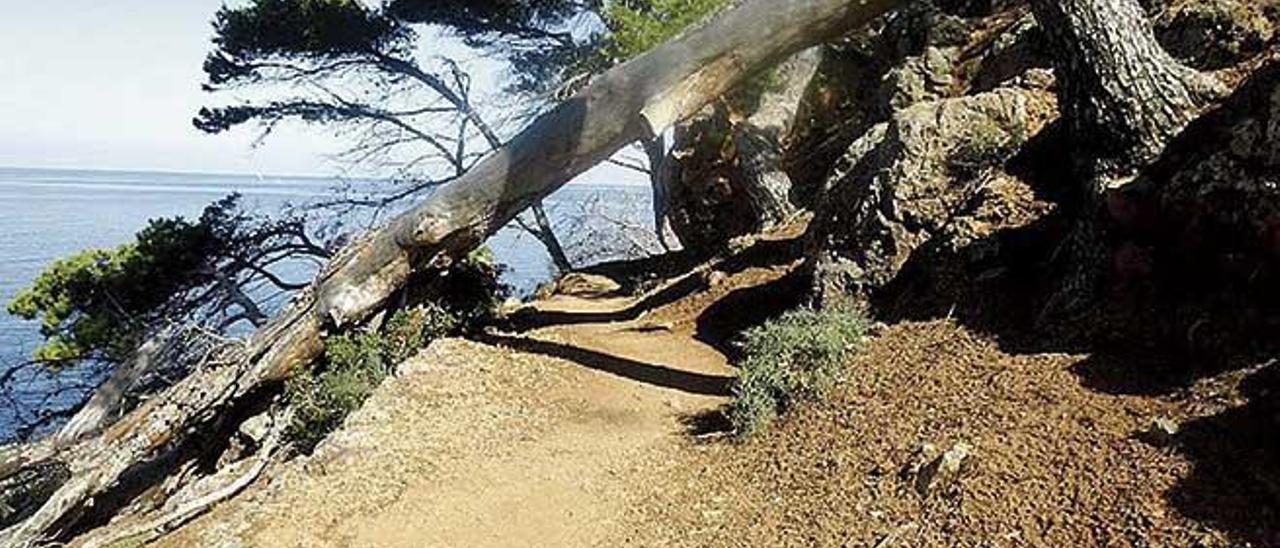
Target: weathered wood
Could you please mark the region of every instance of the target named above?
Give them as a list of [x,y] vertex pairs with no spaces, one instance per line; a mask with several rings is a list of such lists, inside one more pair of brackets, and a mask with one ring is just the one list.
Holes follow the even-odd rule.
[[112,374],[102,385],[98,387],[88,401],[52,437],[56,444],[69,444],[100,431],[121,414],[125,401],[125,396],[148,371],[152,370],[164,342],[159,338],[153,338],[148,340],[137,349],[132,357],[116,367]]
[[1073,136],[1077,159],[1094,194],[1102,193],[1101,186],[1123,182],[1135,169],[1154,159],[1169,140],[1197,116],[1209,97],[1221,92],[1216,82],[1209,77],[1181,64],[1159,45],[1145,13],[1137,0],[1032,0],[1035,18],[1053,43],[1061,86],[1062,113]]
[[667,235],[669,231],[670,191],[675,173],[674,159],[668,154],[665,135],[657,135],[652,138],[642,140],[641,145],[646,155],[648,162],[648,176],[650,180],[655,231],[658,240],[663,249],[667,251],[671,251],[671,246],[667,239]]
[[290,418],[286,412],[286,416],[273,418],[270,428],[248,469],[232,478],[227,484],[202,496],[186,502],[163,515],[122,530],[106,530],[103,535],[84,540],[83,545],[87,548],[102,548],[127,543],[138,545],[146,544],[173,530],[205,513],[215,505],[238,494],[254,482],[263,472],[276,454],[276,450]]
[[70,467],[72,477],[27,520],[0,533],[0,545],[30,547],[50,536],[92,498],[110,490],[128,469],[150,459],[266,383],[282,381],[292,369],[319,356],[326,331],[348,327],[377,311],[417,267],[436,259],[469,251],[532,204],[631,142],[653,137],[762,68],[876,17],[905,0],[750,0],[695,30],[598,77],[580,93],[548,113],[453,184],[441,189],[423,204],[399,216],[383,228],[355,242],[331,261],[324,273],[285,310],[252,336],[244,350],[205,365],[100,434],[61,451],[58,458]]
[[761,96],[756,110],[743,120],[734,125],[734,144],[738,158],[738,171],[745,190],[750,197],[762,229],[786,221],[800,210],[792,201],[790,195],[792,180],[785,168],[784,156],[785,144],[793,128],[801,101],[815,75],[822,58],[822,48],[814,47],[797,54],[779,66]]

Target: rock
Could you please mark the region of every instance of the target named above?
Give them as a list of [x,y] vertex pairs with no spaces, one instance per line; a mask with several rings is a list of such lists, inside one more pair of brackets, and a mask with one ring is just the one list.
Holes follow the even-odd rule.
[[1033,16],[1028,13],[986,45],[971,80],[970,86],[973,91],[989,91],[1020,77],[1027,75],[1029,71],[1038,69],[1045,70],[1052,68],[1052,60],[1044,37]]
[[1142,438],[1153,445],[1164,447],[1173,445],[1180,430],[1180,425],[1171,419],[1163,417],[1154,419],[1147,430],[1142,433]]
[[950,449],[921,468],[915,477],[914,487],[921,496],[927,497],[955,483],[962,473],[965,463],[971,457],[972,449],[968,444],[962,442],[956,444]]
[[902,478],[913,481],[927,465],[939,456],[939,451],[936,446],[930,443],[923,443],[913,451],[909,462],[902,470],[900,474]]
[[271,432],[273,425],[273,419],[269,411],[248,418],[237,428],[237,435],[231,437],[227,447],[218,458],[216,466],[220,469],[240,461],[256,452],[262,445]]
[[556,294],[586,298],[606,297],[615,294],[621,290],[621,285],[606,276],[576,272],[571,272],[561,277],[557,283]]
[[916,523],[911,522],[898,527],[893,531],[883,537],[880,541],[875,544],[875,548],[890,548],[896,546],[904,546],[910,544],[905,541],[907,536],[917,531],[919,527]]
[[922,102],[937,100],[946,97],[955,82],[952,72],[958,53],[956,48],[940,48],[929,46],[922,55],[908,58],[900,65],[890,70],[885,76],[877,93],[878,98],[876,103],[886,108],[886,114],[900,110]]
[[[861,297],[891,282],[917,249],[966,220],[982,208],[1000,182],[1018,183],[1003,173],[1003,165],[1058,114],[1053,94],[1044,89],[1000,88],[991,92],[919,104],[896,113],[891,121],[872,128],[851,146],[830,177],[827,198],[815,214],[808,236],[808,252],[815,269],[815,296],[819,302],[838,300],[850,294]],[[1000,222],[982,222],[983,230],[992,231],[1003,227]],[[968,237],[982,237],[972,229],[964,230]]]
[[1266,18],[1261,2],[1250,0],[1184,0],[1173,4],[1154,23],[1156,35],[1163,46],[1174,56],[1196,68],[1210,70],[1227,67],[1261,51],[1271,39],[1274,33],[1273,23]]
[[269,434],[273,425],[273,420],[269,412],[265,412],[245,420],[238,429],[239,434],[258,447],[266,438]]
[[556,281],[550,281],[539,285],[535,290],[533,294],[533,300],[546,300],[552,298],[556,293]]
[[[1169,335],[1184,338],[1193,331],[1193,349],[1206,355],[1235,351],[1242,344],[1252,344],[1258,333],[1274,333],[1274,311],[1280,303],[1275,287],[1280,280],[1280,61],[1273,60],[1257,70],[1224,101],[1175,138],[1160,159],[1135,182],[1108,194],[1106,203],[1116,225],[1135,243],[1155,250],[1150,270],[1177,283],[1177,299],[1194,299],[1196,313],[1176,308],[1161,313],[1160,324]],[[1182,288],[1194,288],[1194,296]]]

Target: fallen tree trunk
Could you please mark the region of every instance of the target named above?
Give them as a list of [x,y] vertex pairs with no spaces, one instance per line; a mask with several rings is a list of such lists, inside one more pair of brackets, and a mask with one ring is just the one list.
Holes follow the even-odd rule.
[[655,136],[664,128],[694,112],[753,73],[799,51],[832,38],[900,4],[904,0],[750,0],[697,29],[600,76],[577,95],[546,114],[464,176],[382,228],[356,241],[336,257],[316,281],[240,348],[224,352],[102,433],[60,451],[56,458],[70,468],[70,476],[33,515],[0,533],[4,546],[32,546],[66,531],[90,501],[108,492],[127,474],[177,445],[189,433],[213,421],[224,411],[265,385],[283,381],[295,367],[311,362],[322,352],[325,332],[346,328],[374,314],[403,285],[414,270],[433,261],[469,251],[532,204],[629,143]]

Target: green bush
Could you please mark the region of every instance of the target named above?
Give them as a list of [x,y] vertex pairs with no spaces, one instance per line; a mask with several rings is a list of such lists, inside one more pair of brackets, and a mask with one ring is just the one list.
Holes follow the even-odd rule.
[[455,331],[460,325],[460,319],[434,303],[427,304],[400,311],[391,318],[384,330],[383,339],[383,353],[389,364],[398,364],[410,358],[433,340],[446,336]]
[[447,269],[425,272],[411,280],[406,298],[410,304],[393,314],[380,331],[358,332],[332,336],[325,340],[324,355],[313,366],[299,370],[285,383],[285,401],[295,412],[287,435],[299,450],[308,453],[366,400],[395,367],[435,340],[446,336],[474,331],[491,319],[505,289],[497,282],[498,268],[480,251]]
[[802,309],[789,312],[745,333],[744,358],[740,364],[740,374],[734,386],[730,417],[739,438],[749,436],[768,426],[776,417],[800,400],[822,398],[835,383],[849,356],[853,352],[865,333],[868,323],[860,311],[843,306],[820,310]]
[[21,318],[40,321],[44,343],[35,350],[33,358],[51,363],[97,356],[119,362],[136,347],[142,335],[143,325],[165,315],[176,295],[209,282],[209,256],[217,254],[220,246],[211,226],[204,222],[192,223],[180,218],[151,220],[146,228],[137,233],[135,241],[114,248],[86,250],[55,261],[43,270],[30,286],[20,291],[7,308],[10,313]]
[[632,58],[666,41],[690,26],[700,22],[724,7],[728,0],[654,0],[643,3],[620,2],[607,4],[602,15],[606,24],[613,32],[611,43],[607,47],[608,53],[615,58],[623,60]]
[[294,409],[293,419],[287,433],[289,438],[301,451],[309,453],[329,433],[336,429],[349,414],[359,408],[385,378],[390,375],[398,364],[408,359],[432,341],[455,332],[460,326],[460,319],[436,304],[427,304],[397,311],[381,332],[363,332],[334,336],[326,339],[324,354],[317,366],[293,375],[285,384],[285,401]]
[[373,333],[360,333],[332,337],[326,341],[323,367],[318,371],[294,375],[285,384],[285,399],[293,409],[293,419],[287,432],[289,438],[304,452],[309,452],[330,432],[337,428],[345,417],[359,407],[390,372],[391,368],[384,356],[384,345],[381,336]]

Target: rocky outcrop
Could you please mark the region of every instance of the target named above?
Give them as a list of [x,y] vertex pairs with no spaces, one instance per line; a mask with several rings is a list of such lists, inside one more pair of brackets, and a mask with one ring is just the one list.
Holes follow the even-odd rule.
[[[995,232],[1036,223],[1057,206],[1042,200],[1043,184],[1061,186],[1051,191],[1069,193],[1073,171],[1065,148],[1038,150],[1033,173],[1011,174],[1004,165],[1058,115],[1048,42],[1033,16],[1018,2],[936,1],[919,3],[848,39],[843,52],[876,61],[853,75],[863,83],[843,89],[844,129],[855,134],[820,185],[826,188],[809,233],[808,251],[813,269],[815,300],[870,297],[896,279],[912,256],[928,264],[917,252],[923,248],[952,257],[998,254]],[[1280,68],[1257,71],[1251,88],[1187,130],[1135,189],[1107,198],[1114,217],[1128,232],[1114,241],[1117,269],[1142,276],[1151,272],[1156,247],[1164,246],[1163,255],[1186,255],[1212,239],[1212,259],[1220,270],[1247,270],[1258,276],[1276,270],[1273,257],[1280,253],[1280,212],[1275,196],[1278,130],[1272,120],[1280,98],[1259,81]],[[1280,3],[1239,0],[1173,0],[1149,3],[1158,39],[1178,58],[1202,70],[1253,66],[1240,64],[1262,51],[1274,38]],[[1170,243],[1177,233],[1198,241]],[[1036,177],[1037,191],[1021,178]]]
[[1156,34],[1163,47],[1180,60],[1198,69],[1219,69],[1233,65],[1261,51],[1272,38],[1275,31],[1272,20],[1280,10],[1280,6],[1273,2],[1259,2],[1255,0],[1184,0],[1172,3],[1155,21]]
[[892,281],[916,249],[938,238],[975,238],[974,230],[996,230],[1000,225],[972,220],[989,200],[1002,194],[991,190],[1018,184],[1001,166],[1057,115],[1053,94],[1045,89],[1047,75],[1039,75],[1040,79],[1028,78],[1023,87],[1009,87],[970,96],[921,103],[898,112],[889,122],[875,127],[852,145],[832,176],[825,206],[817,212],[809,236],[809,247],[814,266],[817,298],[823,301],[851,294],[864,296]]
[[574,272],[561,277],[556,284],[556,294],[587,298],[604,297],[616,294],[622,288],[617,282],[605,276]]
[[[1274,259],[1280,259],[1280,59],[1260,70],[1226,102],[1192,127],[1167,151],[1165,159],[1152,170],[1145,188],[1135,192],[1157,198],[1165,225],[1177,223],[1182,225],[1181,233],[1193,235],[1203,244],[1212,239],[1212,246],[1221,249],[1251,247],[1268,252]],[[1143,223],[1141,211],[1116,211],[1119,220]]]

